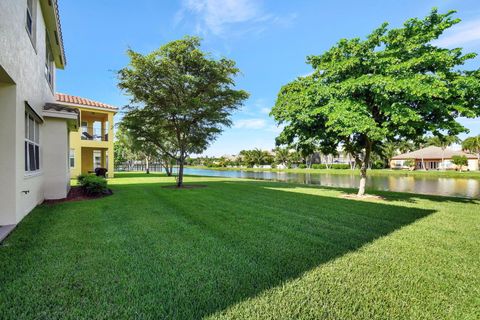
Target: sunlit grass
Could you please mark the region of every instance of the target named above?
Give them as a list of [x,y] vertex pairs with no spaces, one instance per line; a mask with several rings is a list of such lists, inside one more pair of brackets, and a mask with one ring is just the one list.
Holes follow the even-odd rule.
[[175,180],[156,174],[124,173],[109,181],[115,195],[103,199],[40,206],[30,214],[0,248],[0,319],[176,319],[221,318],[294,319],[477,319],[480,305],[480,208],[479,201],[383,192],[379,192],[386,200],[360,201],[341,198],[344,190],[260,181],[205,177],[187,177],[188,184],[206,184],[206,188],[182,190],[162,188]]

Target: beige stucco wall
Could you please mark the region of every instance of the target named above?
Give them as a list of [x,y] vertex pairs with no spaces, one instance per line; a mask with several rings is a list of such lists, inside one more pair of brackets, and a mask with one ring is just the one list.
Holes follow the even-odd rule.
[[70,186],[70,171],[68,165],[68,151],[69,147],[67,122],[63,119],[50,118],[46,117],[45,120],[45,125],[43,137],[44,146],[43,151],[43,155],[44,165],[43,169],[44,173],[44,195],[45,199],[60,199],[66,197]]
[[[34,47],[26,30],[25,20],[27,1],[15,0],[0,0],[0,65],[14,82],[15,86],[6,87],[0,84],[0,137],[0,163],[2,167],[0,171],[1,186],[0,193],[0,225],[17,223],[40,202],[44,200],[44,158],[40,158],[40,172],[29,176],[24,173],[24,122],[25,100],[38,114],[42,114],[42,109],[46,102],[54,102],[54,88],[50,88],[44,74],[45,64],[45,26],[40,5],[37,0],[35,16],[36,16],[36,39]],[[40,127],[40,141],[42,156],[45,150],[43,138],[45,123]]]
[[478,171],[479,169],[479,163],[477,159],[469,159],[468,162],[468,170],[473,171]]

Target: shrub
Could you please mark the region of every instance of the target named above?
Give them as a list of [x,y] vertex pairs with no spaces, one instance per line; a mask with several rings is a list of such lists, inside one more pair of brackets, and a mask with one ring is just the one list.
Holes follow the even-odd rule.
[[303,164],[299,164],[298,167],[300,169],[305,169],[307,166],[306,165],[302,163]]
[[332,164],[331,168],[334,169],[350,169],[350,165],[348,164]]
[[326,165],[324,164],[312,164],[312,168],[315,169],[326,169]]
[[374,160],[371,166],[372,169],[381,169],[385,168],[385,164],[384,162],[380,160],[376,160],[375,162]]
[[92,175],[84,175],[81,180],[80,178],[79,181],[80,185],[83,191],[88,195],[99,195],[104,193],[107,192],[107,180],[101,177],[96,176]]
[[411,167],[415,167],[415,159],[408,159],[404,161],[404,166]]
[[460,171],[462,171],[463,167],[468,165],[468,160],[466,156],[462,155],[454,155],[452,158],[452,163],[459,167]]
[[80,174],[77,178],[78,184],[81,185],[82,185],[82,181],[89,175],[85,174]]

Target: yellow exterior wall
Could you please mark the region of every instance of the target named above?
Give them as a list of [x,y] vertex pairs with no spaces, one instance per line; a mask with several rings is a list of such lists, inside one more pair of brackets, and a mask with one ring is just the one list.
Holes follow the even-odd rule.
[[[113,143],[114,131],[113,133],[115,111],[110,111],[105,109],[85,108],[74,105],[74,107],[80,110],[80,124],[83,122],[87,122],[88,130],[86,131],[92,134],[93,121],[96,119],[102,118],[102,120],[108,121],[108,128],[105,128],[106,123],[104,121],[101,125],[102,129],[107,129],[108,137],[108,141],[81,140],[82,130],[81,125],[78,130],[79,131],[70,132],[70,149],[74,149],[75,165],[72,169],[70,167],[71,177],[74,178],[83,173],[87,173],[94,170],[93,165],[93,150],[100,150],[102,153],[102,166],[106,166],[106,157],[108,154],[108,177],[114,177],[114,158]],[[95,112],[95,115],[90,114]]]

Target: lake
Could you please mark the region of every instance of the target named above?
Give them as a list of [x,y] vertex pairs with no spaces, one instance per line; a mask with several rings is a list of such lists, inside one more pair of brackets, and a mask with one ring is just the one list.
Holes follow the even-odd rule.
[[[480,198],[480,180],[469,178],[449,178],[408,176],[396,175],[387,175],[382,176],[369,176],[367,180],[367,189],[422,194],[448,196],[472,198]],[[360,178],[358,174],[343,174],[339,175],[324,173],[294,173],[262,171],[244,171],[240,170],[224,171],[190,168],[185,168],[185,174],[192,175],[211,176],[237,178],[258,179],[293,183],[348,188],[358,188]]]

